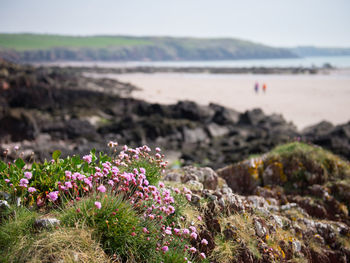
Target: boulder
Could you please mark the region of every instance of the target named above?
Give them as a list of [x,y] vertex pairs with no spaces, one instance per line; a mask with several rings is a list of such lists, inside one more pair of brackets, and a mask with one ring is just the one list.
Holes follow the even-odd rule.
[[59,220],[55,218],[43,218],[39,219],[36,219],[34,223],[34,227],[41,229],[46,228],[46,229],[49,228],[60,225],[60,220]]
[[205,189],[210,189],[214,190],[217,188],[218,184],[218,175],[211,168],[207,167],[201,168],[191,166],[187,166],[183,168],[184,173],[183,182],[185,182],[189,180],[187,179],[197,180],[202,183]]
[[228,186],[236,193],[246,195],[252,194],[258,185],[259,186],[261,183],[261,179],[260,181],[258,170],[259,162],[257,162],[250,160],[249,161],[245,161],[232,165],[225,167],[221,169],[217,170],[217,174],[221,177],[226,181]]

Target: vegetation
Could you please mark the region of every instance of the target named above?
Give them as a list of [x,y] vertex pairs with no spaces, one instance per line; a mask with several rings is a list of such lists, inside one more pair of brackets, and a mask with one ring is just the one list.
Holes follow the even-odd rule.
[[[159,181],[165,163],[158,147],[154,155],[150,155],[151,149],[145,146],[134,149],[124,146],[121,152],[110,155],[101,154],[97,156],[94,150],[82,158],[76,156],[60,159],[60,151],[55,151],[52,156],[52,160],[41,163],[25,163],[20,157],[13,163],[0,161],[0,190],[10,195],[7,199],[12,208],[1,210],[0,243],[2,262],[50,262],[62,260],[89,262],[99,253],[94,262],[102,262],[108,260],[119,262],[183,262],[185,258],[197,261],[205,261],[203,256],[190,244],[191,239],[197,238],[196,227],[186,220],[182,211],[190,199],[190,191],[167,188]],[[52,229],[41,230],[34,226],[34,220],[54,216],[62,223]],[[117,144],[110,142],[110,147],[115,148]]]
[[278,58],[295,57],[297,56],[285,49],[271,47],[237,39],[210,39],[188,38],[152,37],[101,36],[78,37],[74,36],[44,35],[32,34],[0,34],[0,48],[4,57],[9,57],[16,58],[21,61],[31,62],[34,61],[47,61],[66,60],[81,61],[88,60],[119,61],[132,60],[130,61],[153,60],[220,60],[253,58]]
[[[235,195],[230,197],[240,199],[232,207],[224,205],[229,199],[220,200],[207,189],[202,192],[197,185],[159,181],[166,163],[159,147],[153,153],[147,146],[131,149],[126,146],[118,153],[116,143],[110,142],[111,154],[97,154],[94,150],[81,158],[77,156],[60,159],[60,151],[53,152],[52,160],[41,163],[26,163],[19,158],[13,162],[0,162],[0,192],[9,194],[8,201],[11,208],[0,209],[0,262],[7,262],[180,262],[245,262],[248,258],[252,262],[264,260],[271,262],[306,262],[305,250],[321,254],[328,253],[328,242],[334,242],[345,249],[349,249],[349,233],[344,230],[335,232],[333,241],[326,237],[333,230],[343,226],[340,222],[330,221],[327,217],[315,220],[313,224],[325,225],[328,230],[321,235],[310,228],[310,222],[315,219],[296,206],[269,211],[264,207],[245,207],[242,197]],[[301,182],[298,191],[307,191],[307,180],[313,180],[308,186],[321,182],[330,189],[340,181],[349,180],[350,164],[324,149],[297,142],[279,146],[270,152],[261,156],[255,156],[247,169],[257,181],[260,176],[265,184],[262,188],[277,198],[289,191],[293,184]],[[342,218],[347,218],[348,212],[342,212],[341,204],[328,194],[321,205],[327,205]],[[59,219],[61,224],[44,229],[36,227],[35,220],[51,217]],[[272,176],[273,184],[267,185],[267,176]],[[263,199],[268,204],[271,199],[252,196],[258,200]],[[318,176],[312,178],[307,173],[311,171]],[[273,167],[273,174],[263,172]],[[197,203],[194,194],[202,197]],[[311,203],[322,199],[315,196]]]

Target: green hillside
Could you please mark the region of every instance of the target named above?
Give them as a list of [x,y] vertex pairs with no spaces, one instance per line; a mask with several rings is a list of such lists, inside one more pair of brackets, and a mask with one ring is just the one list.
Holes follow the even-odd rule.
[[224,39],[188,38],[154,37],[103,36],[67,36],[36,34],[0,34],[0,57],[22,62],[53,61],[61,60],[72,61],[130,61],[151,60],[155,61],[174,60],[223,60],[246,59],[269,58],[287,58],[296,57],[295,54],[286,49],[279,48],[275,48],[264,45],[242,40],[229,38]]
[[152,42],[142,39],[122,37],[98,36],[80,37],[82,36],[70,36],[48,35],[20,34],[0,34],[0,47],[8,49],[13,49],[17,51],[34,50],[45,50],[53,48],[61,47],[80,48],[106,48],[116,46],[123,46],[144,45],[151,44]]

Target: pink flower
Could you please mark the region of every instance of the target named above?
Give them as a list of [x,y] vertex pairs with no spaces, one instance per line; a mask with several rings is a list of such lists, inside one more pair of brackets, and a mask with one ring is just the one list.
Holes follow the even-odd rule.
[[174,232],[177,236],[179,234],[180,230],[181,229],[175,228],[174,227]]
[[86,184],[92,188],[92,184],[90,179],[89,178],[85,178],[84,180],[85,184]]
[[11,181],[9,179],[5,179],[5,182],[8,183]]
[[143,229],[144,234],[145,233],[149,233],[148,229],[145,227]]
[[208,244],[208,241],[206,239],[202,239],[201,244],[206,245]]
[[50,192],[48,195],[49,199],[53,200],[51,201],[56,201],[58,198],[58,191],[53,191],[55,192]]
[[96,201],[94,204],[97,209],[101,209],[102,206],[100,202]]
[[73,174],[77,177],[75,178],[79,180],[79,181],[83,181],[84,178],[87,178],[85,176],[79,173],[75,173]]
[[204,253],[200,253],[200,255],[199,255],[201,259],[206,259],[206,255]]
[[200,221],[202,221],[202,217],[200,216],[199,216],[196,218]]
[[158,147],[155,148],[156,152],[160,152],[162,150]]
[[20,182],[19,186],[23,187],[27,187],[27,186],[29,182],[27,179],[23,178],[20,180]]
[[194,239],[197,239],[197,234],[194,232],[192,232],[190,236]]
[[196,228],[194,226],[190,226],[189,228],[191,231],[192,232],[196,232]]
[[29,193],[32,193],[36,191],[37,190],[33,187],[29,187],[28,190]]
[[196,248],[192,247],[189,249],[191,253],[195,253],[197,251]]
[[64,183],[66,184],[65,185],[67,189],[72,188],[73,187],[71,182],[69,181]]
[[167,229],[163,232],[165,232],[165,234],[169,235],[173,235],[172,234],[171,230]]
[[190,233],[191,232],[187,229],[184,229],[183,232],[184,235],[186,235]]
[[162,188],[164,187],[164,183],[163,182],[159,182],[159,187]]
[[174,189],[175,193],[179,194],[180,192],[181,191],[177,188]]
[[71,175],[72,175],[71,171],[65,171],[65,175],[67,179],[71,179]]
[[169,250],[168,246],[164,246],[161,248],[163,252],[167,252]]
[[89,165],[92,161],[92,155],[90,154],[91,155],[87,155],[83,156],[83,160],[87,162]]
[[137,233],[133,232],[132,231],[131,236],[136,236],[136,234]]
[[30,172],[25,172],[24,175],[29,181],[32,177],[32,173]]
[[169,213],[171,214],[175,212],[175,208],[173,206],[169,205],[168,208]]
[[106,187],[104,185],[100,185],[97,189],[98,191],[103,193],[106,192]]
[[191,201],[191,194],[186,194],[185,196],[188,201]]

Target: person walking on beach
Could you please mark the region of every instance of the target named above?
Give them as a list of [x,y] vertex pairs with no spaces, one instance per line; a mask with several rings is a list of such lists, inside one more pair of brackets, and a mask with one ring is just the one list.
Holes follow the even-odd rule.
[[266,92],[266,88],[267,88],[266,84],[264,83],[262,87],[263,92],[265,93]]
[[258,93],[259,89],[259,85],[258,82],[256,82],[254,87],[255,93]]

